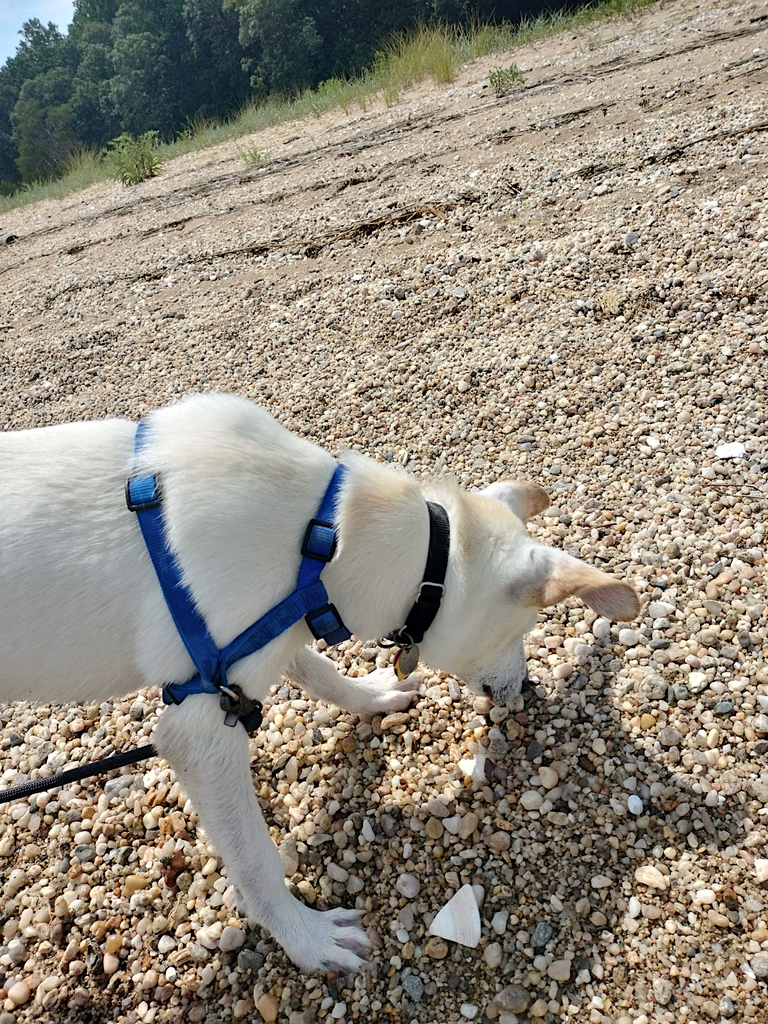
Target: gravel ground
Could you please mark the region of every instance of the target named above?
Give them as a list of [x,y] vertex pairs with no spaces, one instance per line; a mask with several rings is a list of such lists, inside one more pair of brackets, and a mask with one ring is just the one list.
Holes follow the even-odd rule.
[[[196,828],[196,816],[164,762],[13,805],[1,815],[0,1022],[334,1022],[564,1021],[615,1024],[768,1020],[768,615],[764,573],[768,236],[766,156],[768,20],[760,3],[698,6],[673,0],[636,19],[550,40],[515,53],[526,84],[499,101],[485,83],[492,60],[468,66],[449,90],[420,86],[396,105],[275,128],[254,141],[268,155],[263,168],[248,167],[233,144],[176,159],[158,178],[129,191],[112,184],[5,215],[0,222],[0,358],[5,426],[14,428],[114,414],[136,416],[192,390],[225,388],[267,404],[283,423],[334,451],[349,446],[424,474],[448,469],[470,486],[513,474],[544,483],[554,503],[532,532],[636,583],[644,607],[638,623],[611,625],[575,602],[546,615],[528,639],[534,690],[503,709],[463,693],[456,680],[428,674],[412,711],[367,723],[305,698],[286,681],[252,745],[255,784],[292,883],[308,904],[362,906],[375,948],[370,970],[355,978],[301,977],[269,937],[239,921],[226,872]],[[2,786],[148,740],[161,707],[156,690],[97,707],[2,706]],[[476,950],[426,936],[433,915],[467,882],[481,901],[482,937]],[[355,676],[388,656],[365,640],[330,653]]]

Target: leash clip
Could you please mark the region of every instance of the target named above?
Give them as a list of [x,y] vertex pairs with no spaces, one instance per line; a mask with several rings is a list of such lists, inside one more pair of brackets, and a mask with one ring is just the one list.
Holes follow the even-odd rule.
[[262,712],[262,704],[258,701],[252,700],[245,695],[240,687],[236,685],[221,686],[220,708],[225,712],[224,724],[228,727],[234,727],[241,721],[248,732],[254,731],[261,723],[263,717]]

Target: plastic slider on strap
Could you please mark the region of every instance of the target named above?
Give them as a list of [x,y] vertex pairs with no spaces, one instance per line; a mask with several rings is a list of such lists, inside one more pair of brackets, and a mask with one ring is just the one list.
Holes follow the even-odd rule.
[[344,625],[338,612],[333,604],[327,604],[311,611],[305,616],[305,620],[315,639],[324,639],[330,646],[347,640],[351,635]]
[[303,556],[327,563],[331,561],[334,555],[337,544],[336,530],[333,524],[312,518],[306,530],[301,550]]
[[159,475],[150,476],[129,478],[126,482],[125,489],[126,505],[131,512],[140,512],[157,508],[162,502],[162,490]]

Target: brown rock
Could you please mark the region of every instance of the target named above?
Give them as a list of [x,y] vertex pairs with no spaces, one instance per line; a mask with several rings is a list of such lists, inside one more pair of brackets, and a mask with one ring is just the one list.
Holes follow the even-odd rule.
[[426,954],[436,959],[444,959],[448,953],[448,944],[444,939],[433,936],[427,942],[424,948]]

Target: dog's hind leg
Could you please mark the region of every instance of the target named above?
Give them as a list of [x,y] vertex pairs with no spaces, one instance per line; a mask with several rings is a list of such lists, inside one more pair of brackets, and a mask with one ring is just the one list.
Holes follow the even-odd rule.
[[228,875],[241,894],[247,918],[267,929],[297,966],[306,971],[321,970],[348,972],[358,969],[370,944],[361,923],[362,912],[338,908],[323,912],[314,911],[295,899],[286,888],[282,863],[266,827],[254,791],[249,763],[248,738],[243,726],[227,727],[216,696],[202,694],[189,697],[180,705],[167,708],[156,729],[155,745],[160,755],[168,760],[193,804],[210,841],[226,865]]
[[305,647],[296,657],[290,668],[288,675],[299,686],[314,697],[336,705],[344,710],[366,717],[402,710],[408,707],[418,690],[420,680],[417,673],[413,673],[403,680],[399,680],[392,668],[378,669],[365,676],[353,678],[342,675],[331,660],[311,648]]

